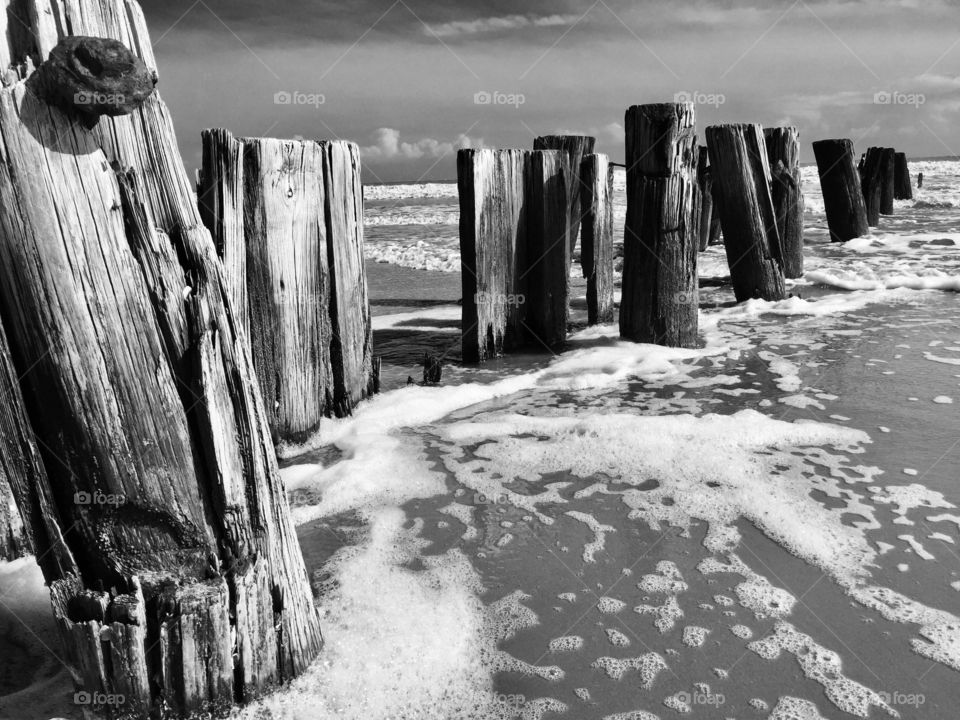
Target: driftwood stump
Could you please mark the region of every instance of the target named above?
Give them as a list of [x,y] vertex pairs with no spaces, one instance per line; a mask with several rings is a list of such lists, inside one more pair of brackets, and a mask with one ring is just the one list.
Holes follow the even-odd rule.
[[770,187],[771,176],[762,128],[755,124],[734,124],[708,127],[706,133],[726,252],[736,299],[741,302],[753,298],[780,300],[785,297],[782,247]]
[[869,232],[868,221],[860,179],[854,159],[853,143],[847,139],[830,139],[813,142],[813,148],[817,164],[829,229],[832,242],[844,242],[865,235]]
[[613,181],[613,173],[607,156],[602,154],[591,154],[584,157],[581,166],[581,207],[583,212],[581,249],[583,274],[587,281],[588,324],[611,323],[614,319]]
[[913,199],[912,184],[908,162],[906,154],[898,152],[895,157],[895,181],[895,199],[904,200],[908,200]]
[[633,106],[626,111],[627,214],[625,229],[620,335],[634,341],[682,347],[697,347],[699,293],[696,256],[699,249],[699,225],[695,213],[697,177],[694,107],[691,102]]
[[343,141],[322,142],[233,137],[229,132],[217,129],[203,132],[204,162],[198,190],[203,216],[219,247],[236,302],[242,307],[255,366],[275,437],[287,444],[300,444],[315,434],[323,417],[350,415],[355,404],[374,392],[371,323],[363,258],[362,193],[358,147]]
[[771,192],[782,251],[784,276],[791,279],[800,278],[804,273],[804,205],[801,174],[799,163],[799,133],[795,127],[764,128],[765,141],[772,178]]
[[537,137],[534,142],[534,150],[558,150],[564,153],[566,160],[566,168],[569,179],[567,186],[568,195],[567,199],[570,249],[571,257],[575,250],[580,231],[582,218],[581,203],[581,178],[580,173],[582,160],[585,156],[593,153],[596,140],[590,136],[579,136],[553,135]]
[[[322,644],[318,617],[275,459],[267,420],[245,338],[237,324],[222,269],[185,174],[166,107],[155,93],[129,116],[103,117],[92,133],[32,93],[20,79],[0,91],[0,312],[42,469],[32,493],[16,493],[36,549],[55,548],[41,564],[49,585],[66,661],[79,690],[123,699],[122,715],[182,717],[225,710],[296,676],[315,658]],[[34,52],[45,59],[65,32],[124,40],[150,69],[156,67],[142,13],[133,0],[74,0],[68,4],[25,1],[31,31],[7,36],[0,57],[17,65]],[[112,705],[84,706],[88,718],[118,716]]]

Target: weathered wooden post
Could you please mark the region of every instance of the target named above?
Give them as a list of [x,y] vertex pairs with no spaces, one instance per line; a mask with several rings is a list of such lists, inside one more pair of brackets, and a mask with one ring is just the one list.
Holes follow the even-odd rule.
[[622,295],[620,314],[620,335],[629,340],[681,347],[697,347],[699,297],[697,263],[699,244],[699,227],[695,216],[694,197],[697,179],[694,107],[692,103],[665,103],[634,106],[627,110],[625,120],[627,180],[627,213],[625,229]]
[[849,139],[830,139],[813,142],[813,147],[818,169],[828,224],[833,242],[844,242],[865,235],[869,232],[867,216],[859,174],[855,165],[853,145]]
[[[165,105],[155,94],[127,116],[93,118],[47,104],[44,88],[9,72],[0,98],[0,306],[13,365],[45,474],[31,497],[17,496],[37,549],[52,547],[58,563],[43,563],[67,664],[79,689],[124,698],[123,712],[135,717],[182,717],[221,712],[296,676],[316,657],[322,644],[318,615],[290,516],[248,347],[237,325],[223,271],[188,182]],[[20,8],[32,24],[0,39],[4,67],[29,69],[31,57],[47,58],[65,33],[123,39],[149,69],[156,67],[142,13],[133,0],[76,0],[70,3],[25,1]],[[96,78],[110,76],[118,67],[96,62],[85,66]],[[90,717],[114,716],[114,706],[89,705],[83,711]]]
[[590,136],[560,135],[538,136],[534,142],[533,150],[555,150],[562,151],[566,158],[569,178],[567,192],[568,223],[570,228],[570,251],[572,256],[580,233],[581,219],[581,181],[580,170],[582,161],[585,156],[593,153],[596,139]]
[[275,437],[285,444],[299,445],[315,434],[323,418],[349,415],[356,403],[373,393],[375,381],[372,353],[372,332],[363,257],[362,196],[358,147],[343,141],[320,142],[236,137],[220,129],[203,132],[204,162],[198,191],[203,218],[218,242],[235,301],[243,307],[254,363]]
[[197,188],[200,216],[211,233],[217,253],[221,260],[237,322],[249,340],[250,330],[247,285],[247,246],[244,233],[244,204],[245,184],[243,172],[243,144],[236,141],[227,129],[215,128],[202,131],[202,161]]
[[50,493],[51,488],[26,410],[19,382],[19,376],[13,364],[5,330],[0,326],[0,401],[0,495],[5,506],[0,510],[5,516],[0,522],[5,536],[1,557],[10,560],[33,551],[46,579],[61,578],[77,571],[75,562],[61,535],[53,499]]
[[613,182],[612,170],[608,156],[602,154],[584,155],[580,170],[582,222],[581,261],[587,285],[588,324],[613,323],[614,313]]
[[521,150],[466,149],[458,151],[457,162],[460,212],[459,233],[462,264],[462,355],[465,362],[481,362],[522,344],[524,331],[522,321],[525,302],[525,284],[521,277],[521,269],[526,243],[526,214],[524,206],[526,152]]
[[764,134],[769,164],[772,177],[771,192],[782,251],[784,276],[791,279],[800,278],[804,273],[804,205],[801,173],[799,163],[799,133],[795,127],[764,128]]
[[871,147],[862,157],[858,167],[868,226],[877,227],[879,223],[881,200],[881,187],[883,183],[883,148]]
[[568,200],[570,176],[567,170],[567,159],[561,151],[533,151],[526,156],[525,201],[527,226],[521,278],[526,288],[523,323],[527,339],[534,347],[539,346],[551,349],[565,341],[569,311],[569,278],[570,256]]
[[895,158],[895,199],[904,200],[908,200],[913,199],[912,185],[908,161],[905,153],[897,152]]
[[892,148],[882,148],[881,181],[880,213],[884,215],[894,215],[895,180],[895,161],[896,151]]
[[708,127],[706,133],[729,267],[736,299],[741,302],[753,298],[779,300],[785,297],[782,248],[770,188],[771,175],[761,126],[754,124],[731,124]]
[[704,252],[710,244],[712,223],[714,216],[713,183],[709,163],[709,154],[706,146],[700,146],[698,154],[697,182],[700,201],[698,221],[699,221],[699,251]]

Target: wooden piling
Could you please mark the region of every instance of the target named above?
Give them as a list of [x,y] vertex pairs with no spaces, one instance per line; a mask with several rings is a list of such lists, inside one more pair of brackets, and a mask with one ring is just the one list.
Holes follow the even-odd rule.
[[895,156],[894,180],[895,186],[895,191],[894,198],[900,200],[908,200],[913,199],[912,183],[907,158],[905,153],[898,152]]
[[532,151],[526,159],[525,203],[527,211],[526,243],[521,277],[527,289],[523,323],[528,342],[535,347],[552,349],[560,345],[566,338],[569,309],[569,278],[570,254],[568,201],[570,177],[566,171],[568,160],[561,151]]
[[771,175],[761,126],[754,124],[732,124],[708,127],[706,133],[726,250],[735,296],[739,302],[754,298],[779,301],[786,296],[783,272],[783,254],[770,187]]
[[887,215],[894,215],[895,180],[895,162],[896,151],[892,148],[882,148],[880,207],[880,214]]
[[580,231],[582,217],[581,206],[581,180],[580,171],[583,158],[587,155],[594,153],[596,138],[589,136],[561,135],[538,136],[534,142],[533,150],[556,150],[561,151],[565,154],[567,173],[570,179],[567,184],[568,196],[567,200],[568,214],[568,223],[570,230],[570,249],[571,257],[575,250]]
[[698,220],[699,224],[699,252],[705,251],[710,244],[712,224],[715,216],[713,196],[713,184],[709,164],[709,154],[706,146],[700,146],[698,153],[698,163],[697,176],[699,203]]
[[627,183],[627,214],[625,230],[622,294],[620,314],[620,335],[626,339],[679,347],[696,347],[698,343],[698,297],[697,254],[699,247],[699,225],[696,221],[694,202],[697,179],[694,107],[692,103],[667,103],[632,106],[625,115]]
[[217,128],[202,133],[204,165],[200,175],[199,196],[204,220],[216,240],[232,287],[231,294],[240,305],[274,439],[295,446],[315,435],[323,418],[348,416],[357,403],[373,392],[372,330],[364,269],[359,151],[355,144],[339,141],[324,142],[235,137],[227,131]]
[[883,149],[878,147],[870,147],[862,157],[858,167],[868,225],[876,228],[879,224],[879,220],[884,167]]
[[[124,696],[123,713],[133,717],[194,717],[203,713],[224,714],[231,705],[257,697],[304,671],[322,647],[319,619],[292,522],[250,356],[210,234],[203,225],[179,153],[166,105],[155,93],[129,116],[103,117],[91,132],[84,119],[46,103],[11,71],[0,95],[0,312],[42,471],[34,480],[39,511],[15,492],[38,551],[46,544],[57,563],[41,562],[63,646],[62,656],[79,690]],[[152,69],[156,67],[142,13],[133,0],[23,1],[21,9],[34,25],[0,39],[4,67],[30,69],[29,58],[45,59],[64,32],[122,40]],[[113,705],[84,707],[88,718],[116,717]]]
[[813,147],[818,169],[827,219],[832,242],[844,242],[865,235],[869,232],[867,216],[859,174],[855,165],[853,145],[849,139],[830,139],[813,142]]
[[462,355],[465,362],[481,362],[522,344],[524,331],[522,323],[526,285],[521,277],[526,241],[526,214],[524,205],[526,152],[521,150],[465,149],[458,152],[457,160],[460,213],[459,229],[462,269]]
[[801,278],[804,273],[804,205],[799,157],[799,134],[796,127],[764,128],[764,135],[771,175],[771,195],[774,207],[782,252],[784,276],[790,279]]
[[588,324],[611,323],[614,319],[613,199],[613,175],[608,156],[601,154],[590,154],[583,157],[580,174],[582,221],[581,259],[583,274],[587,281]]

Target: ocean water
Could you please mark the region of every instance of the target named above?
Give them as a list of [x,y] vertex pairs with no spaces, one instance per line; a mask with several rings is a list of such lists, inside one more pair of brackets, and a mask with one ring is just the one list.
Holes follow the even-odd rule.
[[[805,168],[808,272],[785,301],[734,304],[730,286],[711,282],[701,296],[701,349],[681,350],[620,342],[615,326],[586,327],[581,283],[575,284],[572,335],[562,353],[512,355],[478,367],[460,365],[455,186],[423,184],[366,189],[368,256],[391,263],[385,304],[377,308],[375,343],[385,357],[385,390],[346,419],[326,422],[311,450],[286,461],[283,471],[323,617],[326,648],[314,667],[288,687],[234,714],[237,718],[480,719],[665,720],[672,718],[799,720],[896,717],[923,720],[953,720],[960,696],[960,163],[913,163],[926,185],[871,236],[841,245],[830,245],[814,170]],[[0,717],[76,717],[62,673],[34,661],[37,675],[8,680]],[[15,626],[8,602],[42,639],[50,634],[36,572],[22,563],[4,566],[0,621]],[[405,385],[425,349],[447,355],[441,386]],[[721,279],[727,274],[722,247],[701,255],[701,276]],[[43,649],[20,630],[23,657],[43,657]],[[401,267],[442,270],[449,275],[406,272]]]

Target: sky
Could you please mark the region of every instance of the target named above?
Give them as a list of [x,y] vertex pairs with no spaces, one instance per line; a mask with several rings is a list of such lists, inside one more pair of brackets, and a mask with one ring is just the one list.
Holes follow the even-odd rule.
[[456,150],[463,147],[531,147],[536,135],[563,133],[596,135],[599,150],[622,162],[624,112],[630,105],[686,99],[695,101],[699,136],[708,125],[729,122],[797,125],[801,135],[801,162],[812,162],[812,140],[848,136],[860,152],[872,145],[895,147],[913,157],[960,154],[960,0],[558,0],[449,2],[445,0],[141,0],[154,42],[160,78],[159,90],[171,109],[188,171],[200,165],[200,130],[224,126],[238,135],[352,140],[360,145],[365,182],[452,181],[456,176]]

